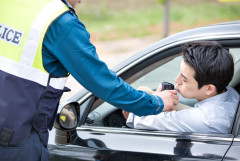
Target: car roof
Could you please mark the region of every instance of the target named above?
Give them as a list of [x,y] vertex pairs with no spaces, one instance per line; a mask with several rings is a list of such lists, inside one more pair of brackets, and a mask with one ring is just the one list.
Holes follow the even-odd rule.
[[163,46],[169,43],[170,42],[176,42],[186,40],[193,40],[197,38],[198,40],[201,38],[203,39],[213,37],[214,39],[220,36],[222,37],[225,35],[233,35],[240,34],[240,21],[232,21],[234,22],[219,23],[219,24],[204,26],[205,27],[200,27],[184,31],[173,35],[159,41],[155,44],[154,43],[154,47],[161,46]]
[[[197,40],[216,40],[225,37],[225,39],[240,39],[240,21],[229,21],[231,22],[220,23],[192,29],[177,33],[165,38],[138,52],[122,62],[116,66],[111,70],[116,71],[118,76],[119,75],[125,70],[121,70],[130,65],[134,66],[138,61],[144,60],[146,57],[150,57],[155,54],[162,50],[186,43],[187,42]],[[77,100],[80,98],[88,92],[86,89],[83,89],[68,100],[73,101]],[[83,100],[89,96],[84,96]]]
[[[174,46],[183,44],[187,42],[199,40],[215,40],[222,39],[224,36],[224,39],[236,39],[236,38],[240,39],[240,21],[229,21],[231,22],[227,22],[210,25],[187,30],[182,32],[177,33],[165,38],[142,50],[132,56],[124,61],[113,68],[113,70],[117,72],[132,62],[143,57],[155,51],[157,51],[161,48],[163,50],[166,48],[171,48],[171,46]],[[151,54],[148,56],[150,57],[152,55]]]

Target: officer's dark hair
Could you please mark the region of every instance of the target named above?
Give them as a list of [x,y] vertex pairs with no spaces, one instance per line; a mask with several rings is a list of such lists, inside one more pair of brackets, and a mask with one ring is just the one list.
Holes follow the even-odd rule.
[[186,44],[182,46],[183,48],[182,54],[184,62],[188,65],[194,69],[195,73],[194,77],[195,79],[198,83],[198,89],[205,85],[211,84],[215,85],[216,89],[217,89],[217,93],[220,93],[224,91],[229,83],[232,79],[234,72],[234,67],[233,58],[229,51],[223,48],[220,44],[215,41],[199,41],[197,42],[191,42]]

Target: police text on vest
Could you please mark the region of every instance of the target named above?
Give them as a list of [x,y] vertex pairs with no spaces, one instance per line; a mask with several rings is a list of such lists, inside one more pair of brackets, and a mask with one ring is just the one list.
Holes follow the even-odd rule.
[[10,27],[6,25],[0,23],[0,40],[2,40],[15,45],[18,46],[21,44],[21,41],[24,34],[24,32],[16,29],[12,27]]

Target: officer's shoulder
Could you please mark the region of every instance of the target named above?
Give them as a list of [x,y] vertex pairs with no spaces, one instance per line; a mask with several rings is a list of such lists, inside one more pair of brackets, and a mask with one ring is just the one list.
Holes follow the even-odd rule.
[[57,23],[62,24],[63,24],[73,21],[78,21],[78,17],[73,13],[69,11],[66,12],[61,15],[56,19]]
[[81,22],[75,14],[69,11],[67,12],[66,12],[61,15],[53,22],[51,26],[54,26],[54,28],[58,28],[65,31],[65,30],[69,30],[70,29],[74,26],[80,28],[84,28],[85,30],[85,25]]

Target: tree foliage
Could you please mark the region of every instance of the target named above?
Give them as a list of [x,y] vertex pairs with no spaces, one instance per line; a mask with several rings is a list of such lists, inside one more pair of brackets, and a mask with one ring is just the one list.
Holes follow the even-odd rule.
[[164,4],[165,2],[165,0],[157,0],[159,3]]

